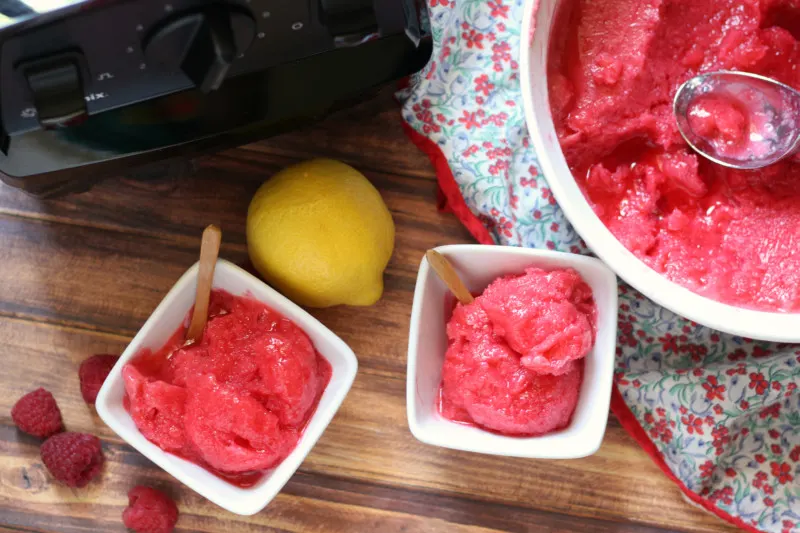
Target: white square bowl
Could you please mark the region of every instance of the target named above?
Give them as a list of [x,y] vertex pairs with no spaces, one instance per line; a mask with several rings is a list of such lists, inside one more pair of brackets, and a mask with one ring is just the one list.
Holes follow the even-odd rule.
[[357,360],[352,350],[336,335],[305,311],[252,275],[225,260],[219,260],[216,267],[213,286],[236,295],[248,294],[294,322],[309,336],[318,352],[332,365],[332,376],[295,450],[253,487],[240,488],[221,479],[200,466],[165,452],[142,435],[123,405],[125,391],[122,376],[122,367],[145,348],[156,349],[161,348],[184,321],[194,303],[198,265],[192,266],[172,288],[128,346],[109,375],[99,393],[96,402],[97,411],[102,420],[124,440],[149,459],[187,486],[214,503],[231,512],[241,515],[251,515],[260,511],[272,500],[298,468],[326,428],[349,391],[357,371]]
[[437,402],[442,373],[442,367],[448,345],[445,320],[447,288],[423,257],[417,278],[410,324],[407,378],[407,414],[411,432],[419,440],[428,444],[460,450],[497,455],[531,458],[561,459],[585,457],[596,452],[601,444],[607,424],[614,365],[617,331],[617,279],[615,274],[599,260],[591,257],[543,250],[503,246],[471,245],[452,245],[435,248],[450,261],[471,292],[481,292],[496,278],[511,274],[522,274],[527,267],[538,267],[544,269],[571,268],[577,271],[592,289],[597,309],[597,334],[593,349],[585,358],[584,377],[577,406],[569,426],[561,430],[537,437],[508,437],[445,419],[438,413]]

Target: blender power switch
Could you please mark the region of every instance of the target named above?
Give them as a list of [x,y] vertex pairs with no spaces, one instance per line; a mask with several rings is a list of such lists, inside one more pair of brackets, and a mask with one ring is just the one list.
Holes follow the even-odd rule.
[[44,126],[61,126],[66,125],[87,114],[86,104],[81,75],[81,69],[75,58],[70,55],[37,61],[33,63],[23,64],[21,68],[30,89],[39,122]]

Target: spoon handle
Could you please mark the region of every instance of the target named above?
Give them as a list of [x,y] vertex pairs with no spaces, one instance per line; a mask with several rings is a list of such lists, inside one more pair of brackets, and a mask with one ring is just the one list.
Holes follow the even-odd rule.
[[198,273],[195,305],[191,321],[186,334],[186,343],[193,343],[201,339],[207,320],[210,295],[217,260],[221,242],[221,231],[216,225],[210,225],[204,230],[202,238]]
[[430,265],[452,293],[461,303],[465,305],[473,302],[474,298],[458,275],[450,262],[442,255],[434,250],[427,250],[426,257]]

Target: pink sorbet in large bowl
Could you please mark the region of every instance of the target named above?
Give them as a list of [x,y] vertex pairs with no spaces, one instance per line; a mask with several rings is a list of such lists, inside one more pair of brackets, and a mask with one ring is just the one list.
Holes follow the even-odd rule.
[[[555,129],[569,167],[595,213],[618,240],[648,266],[691,291],[728,304],[764,311],[800,312],[800,163],[795,159],[785,160],[765,169],[744,172],[719,166],[695,154],[680,136],[672,111],[672,100],[679,85],[696,74],[717,70],[742,70],[771,77],[800,89],[800,44],[800,5],[788,0],[577,0],[563,2],[552,30],[548,64],[548,88]],[[725,132],[730,118],[722,115],[704,125]]]

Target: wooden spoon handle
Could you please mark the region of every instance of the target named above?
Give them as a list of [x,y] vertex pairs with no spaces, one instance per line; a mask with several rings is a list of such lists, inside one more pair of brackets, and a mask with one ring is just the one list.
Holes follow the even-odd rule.
[[207,322],[209,302],[215,269],[221,242],[221,231],[216,225],[210,225],[204,230],[202,238],[198,273],[195,305],[191,321],[186,334],[186,343],[192,343],[200,340]]
[[442,255],[434,250],[427,250],[426,257],[430,265],[452,293],[462,304],[467,304],[471,303],[475,300],[472,295],[458,275],[450,262]]

